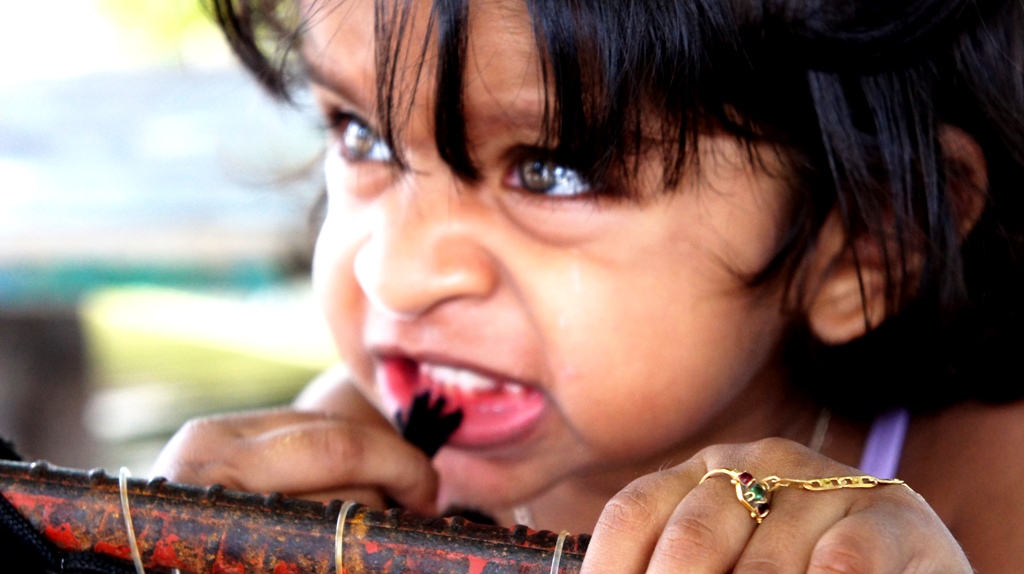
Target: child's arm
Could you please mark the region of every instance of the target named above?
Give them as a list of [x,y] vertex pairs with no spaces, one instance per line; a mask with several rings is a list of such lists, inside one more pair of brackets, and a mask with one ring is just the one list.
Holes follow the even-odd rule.
[[151,472],[175,481],[199,484],[222,484],[229,488],[257,492],[279,491],[289,495],[320,500],[345,499],[379,507],[389,498],[410,509],[433,513],[438,478],[425,454],[402,439],[391,426],[338,369],[332,369],[313,382],[291,408],[217,416],[191,421],[178,431],[160,454]]
[[323,372],[307,385],[293,401],[292,406],[299,410],[315,412],[324,412],[373,424],[385,425],[389,424],[374,406],[367,401],[365,397],[351,381],[349,369],[339,364]]

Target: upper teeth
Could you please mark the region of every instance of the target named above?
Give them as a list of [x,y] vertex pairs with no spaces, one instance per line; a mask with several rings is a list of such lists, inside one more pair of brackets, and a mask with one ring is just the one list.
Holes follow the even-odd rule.
[[[484,376],[473,371],[454,367],[421,363],[420,368],[421,373],[436,384],[457,388],[464,391],[485,391],[496,390],[499,386],[499,382],[492,378]],[[504,383],[506,389],[514,392],[522,390],[522,386],[515,383]]]

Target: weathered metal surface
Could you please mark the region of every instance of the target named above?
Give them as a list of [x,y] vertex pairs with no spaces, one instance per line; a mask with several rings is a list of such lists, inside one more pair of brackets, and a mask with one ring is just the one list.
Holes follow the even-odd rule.
[[[326,504],[286,498],[276,494],[264,495],[176,484],[160,479],[129,479],[127,489],[137,540],[146,566],[154,568],[179,568],[187,572],[225,574],[335,574],[335,529],[341,502]],[[460,518],[426,518],[395,510],[384,512],[357,506],[349,513],[344,536],[344,574],[394,573],[549,574],[558,535],[547,531],[533,531],[519,525],[511,529],[473,524]],[[0,465],[0,492],[44,535],[64,550],[90,550],[130,561],[130,553],[121,510],[118,480],[101,470],[83,471],[54,467],[42,462],[28,464],[2,461]],[[565,574],[578,572],[589,539],[588,535],[566,537],[558,572]]]

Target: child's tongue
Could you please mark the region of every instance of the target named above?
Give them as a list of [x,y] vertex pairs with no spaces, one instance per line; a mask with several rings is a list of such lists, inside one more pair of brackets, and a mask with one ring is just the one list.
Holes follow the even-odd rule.
[[391,379],[389,389],[407,410],[413,397],[426,391],[436,397],[445,397],[445,414],[461,409],[463,416],[462,422],[447,444],[464,447],[486,447],[509,442],[523,435],[535,426],[544,411],[546,403],[545,395],[536,388],[513,381],[495,378],[467,369],[423,362],[417,365],[414,372],[407,363],[404,377],[405,385],[395,385],[398,381]]

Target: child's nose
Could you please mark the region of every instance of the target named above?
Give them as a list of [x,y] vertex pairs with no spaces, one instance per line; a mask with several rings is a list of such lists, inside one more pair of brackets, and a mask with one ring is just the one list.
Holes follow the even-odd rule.
[[380,218],[373,227],[373,232],[356,253],[354,264],[355,277],[368,300],[375,310],[391,316],[405,319],[417,317],[440,305],[457,301],[484,298],[495,288],[497,275],[491,255],[480,241],[481,220],[466,203],[472,191],[458,192],[449,181],[449,190],[428,189],[422,184],[382,199]]

